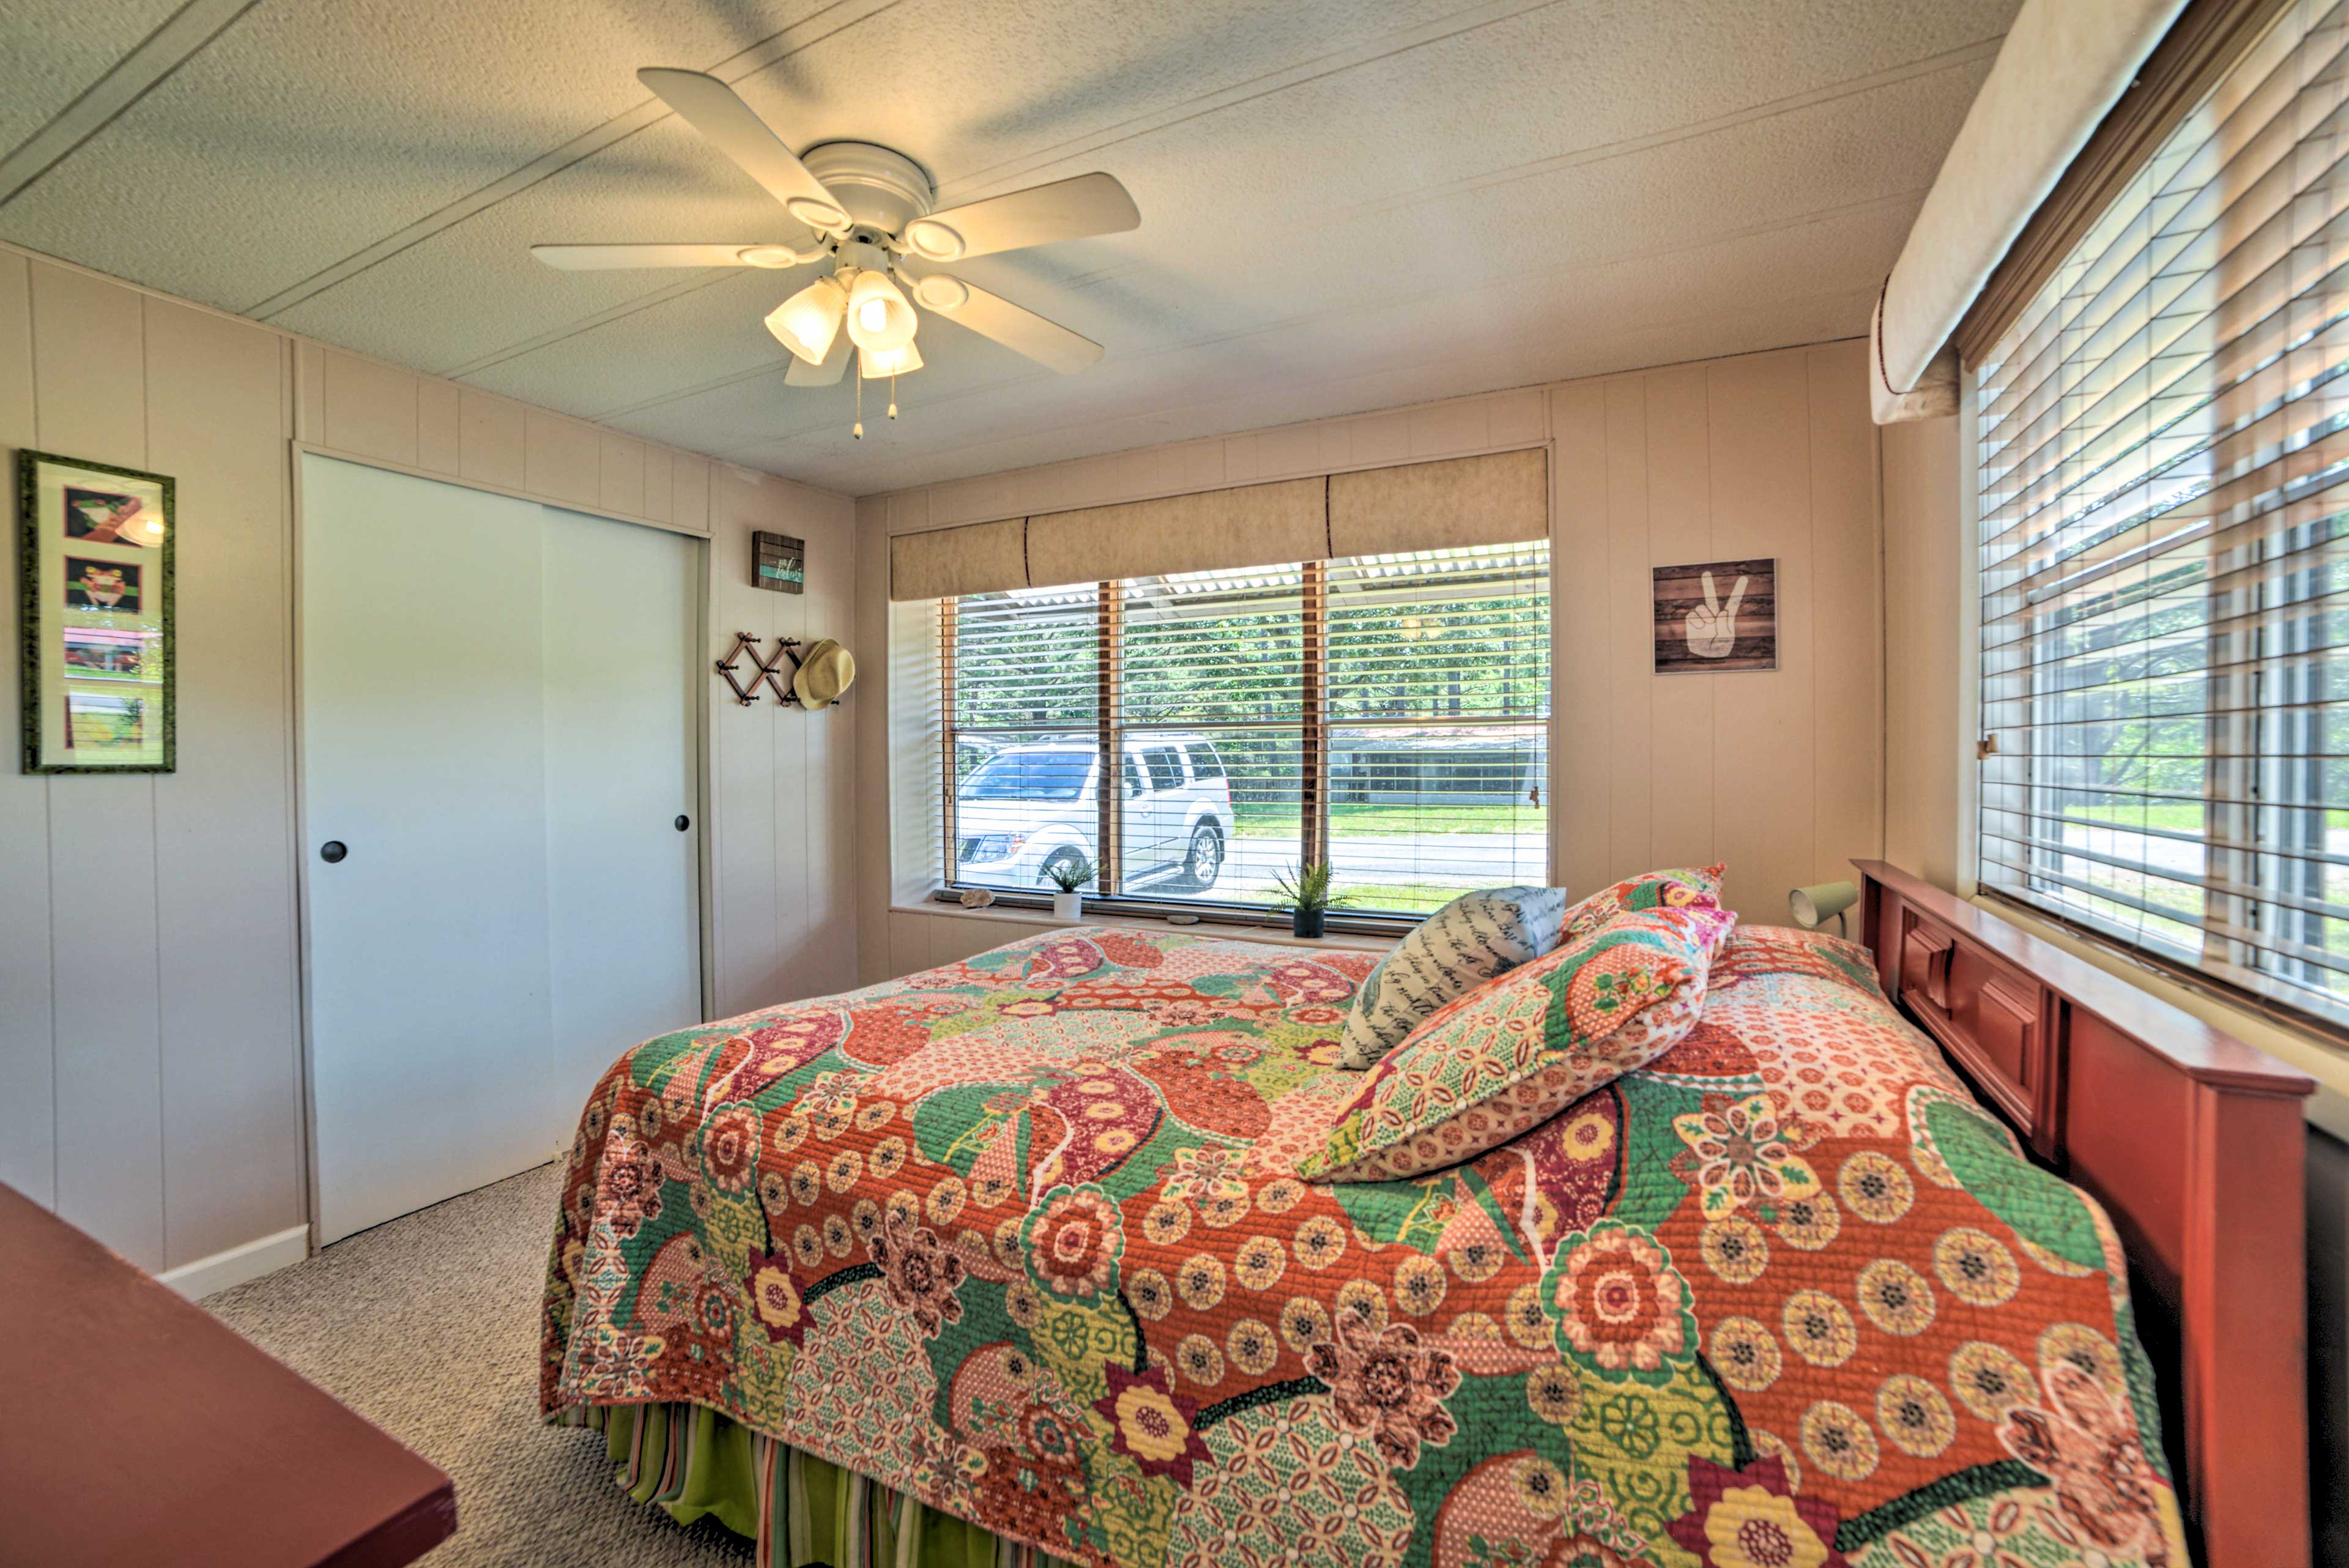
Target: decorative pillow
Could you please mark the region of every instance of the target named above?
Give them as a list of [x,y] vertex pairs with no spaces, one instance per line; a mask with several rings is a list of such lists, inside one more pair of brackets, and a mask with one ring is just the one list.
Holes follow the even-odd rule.
[[1512,887],[1465,893],[1440,909],[1407,934],[1376,967],[1362,986],[1345,1025],[1339,1065],[1350,1071],[1368,1068],[1399,1044],[1439,1008],[1505,971],[1541,957],[1557,946],[1567,893],[1559,888]]
[[1511,1138],[1623,1074],[1645,1065],[1681,1042],[1699,1022],[1712,956],[1735,923],[1735,914],[1711,907],[1660,908],[1630,912],[1446,1006],[1374,1066],[1336,1111],[1323,1143],[1298,1164],[1299,1176],[1334,1182],[1381,1180],[1413,1176],[1456,1164]]
[[1703,867],[1651,871],[1624,880],[1578,902],[1567,911],[1560,940],[1568,943],[1590,933],[1622,913],[1661,908],[1718,908],[1726,867],[1724,863]]

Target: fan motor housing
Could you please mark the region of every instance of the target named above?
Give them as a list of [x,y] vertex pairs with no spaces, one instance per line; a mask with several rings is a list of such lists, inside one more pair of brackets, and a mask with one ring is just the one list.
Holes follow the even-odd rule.
[[852,141],[819,143],[802,153],[800,159],[859,227],[868,227],[892,236],[902,233],[907,223],[933,210],[936,188],[926,171],[906,156],[877,144]]

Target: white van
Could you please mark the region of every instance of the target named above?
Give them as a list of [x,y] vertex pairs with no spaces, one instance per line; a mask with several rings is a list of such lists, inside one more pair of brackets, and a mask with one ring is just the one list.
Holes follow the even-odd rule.
[[[992,753],[963,777],[957,790],[957,880],[993,886],[1049,886],[1049,868],[1081,858],[1098,864],[1098,749],[1092,736],[1072,736],[1024,742]],[[1122,887],[1195,892],[1211,888],[1221,875],[1235,825],[1229,782],[1215,745],[1198,735],[1151,733],[1126,738],[1122,763]]]

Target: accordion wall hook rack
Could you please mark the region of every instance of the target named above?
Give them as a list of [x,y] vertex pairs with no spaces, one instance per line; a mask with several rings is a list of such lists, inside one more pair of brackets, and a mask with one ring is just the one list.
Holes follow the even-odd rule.
[[[829,638],[810,642],[790,638],[778,639],[772,658],[762,656],[761,637],[738,631],[732,648],[714,666],[741,707],[756,704],[764,688],[781,704],[816,711],[837,705],[854,679],[854,661],[845,649]],[[744,659],[750,667],[745,680]]]

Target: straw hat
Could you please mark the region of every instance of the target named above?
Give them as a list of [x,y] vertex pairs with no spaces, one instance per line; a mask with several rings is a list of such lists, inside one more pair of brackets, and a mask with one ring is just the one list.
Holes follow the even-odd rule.
[[828,706],[846,692],[856,676],[854,657],[834,639],[819,639],[801,661],[792,681],[792,693],[805,709],[812,711]]

